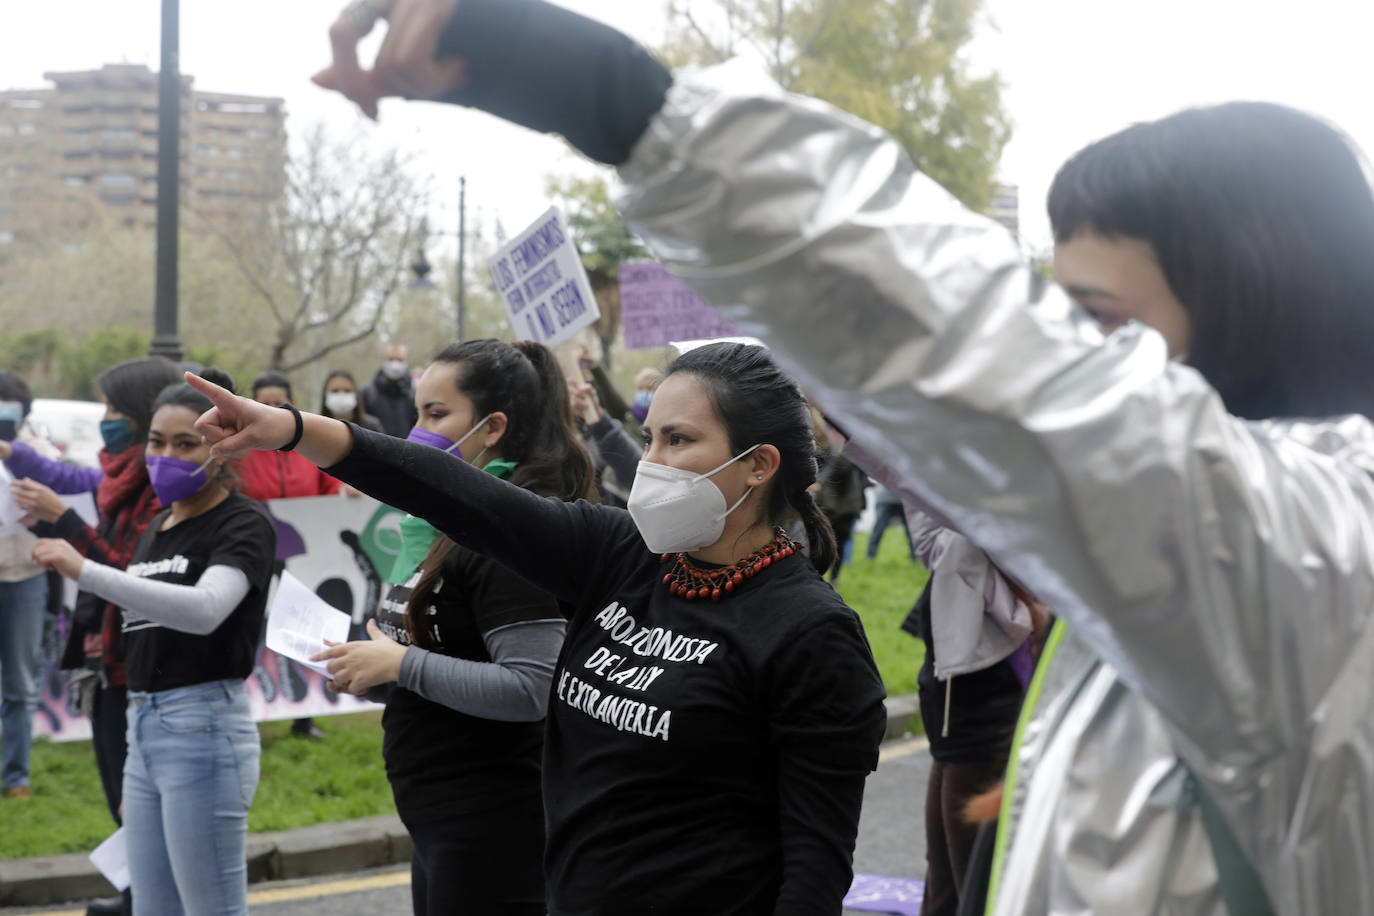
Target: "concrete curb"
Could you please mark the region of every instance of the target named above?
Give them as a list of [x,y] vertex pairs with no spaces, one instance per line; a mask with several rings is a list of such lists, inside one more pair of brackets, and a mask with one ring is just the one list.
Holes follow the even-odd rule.
[[[277,832],[250,834],[247,844],[248,879],[250,883],[307,877],[410,862],[411,839],[397,815],[386,815],[367,819],[323,824]],[[0,907],[43,906],[112,895],[114,890],[83,853],[0,861]],[[886,699],[888,719],[884,742],[899,738],[910,732],[919,720],[919,708],[915,694]]]

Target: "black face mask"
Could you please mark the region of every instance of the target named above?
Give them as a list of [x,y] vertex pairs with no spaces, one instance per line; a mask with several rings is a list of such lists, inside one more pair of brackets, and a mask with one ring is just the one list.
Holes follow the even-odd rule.
[[14,420],[4,419],[0,421],[0,440],[11,442],[17,437],[18,425]]

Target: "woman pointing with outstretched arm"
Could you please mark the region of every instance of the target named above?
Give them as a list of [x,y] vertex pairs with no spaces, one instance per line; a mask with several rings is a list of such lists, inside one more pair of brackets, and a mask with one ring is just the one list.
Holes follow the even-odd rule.
[[[552,916],[609,916],[622,913],[835,916],[852,881],[852,857],[866,775],[874,768],[885,725],[883,689],[859,620],[817,573],[834,557],[834,538],[807,490],[817,473],[809,411],[798,389],[759,347],[720,343],[694,350],[672,364],[644,423],[646,448],[626,510],[541,497],[418,443],[397,440],[333,420],[260,405],[192,379],[216,404],[199,425],[218,455],[254,448],[293,447],[342,481],[429,522],[461,546],[495,560],[572,608],[549,700],[543,776],[548,834],[544,868]],[[806,524],[810,557],[784,533],[796,519]]]

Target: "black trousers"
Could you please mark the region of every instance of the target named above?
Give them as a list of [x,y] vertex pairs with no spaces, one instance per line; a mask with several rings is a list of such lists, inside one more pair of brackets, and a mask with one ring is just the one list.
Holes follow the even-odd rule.
[[931,768],[925,805],[925,826],[927,846],[927,872],[921,916],[954,916],[959,912],[961,887],[965,881],[979,827],[965,822],[963,815],[964,804],[971,798],[989,789],[1002,779],[1006,768],[1006,759],[962,763],[934,761]]
[[122,686],[96,687],[92,713],[92,740],[97,765],[110,813],[117,824],[123,824],[119,812],[122,799],[122,783],[127,752],[126,729],[127,688]]
[[483,916],[490,913],[505,916],[543,916],[546,912],[543,872],[544,813],[538,800],[515,809],[506,808],[476,816],[452,818],[424,824],[406,824],[412,840],[412,900],[415,916]]
[[829,577],[832,582],[838,578],[843,562],[846,546],[852,538],[853,529],[858,519],[857,515],[828,515],[836,541],[836,554],[834,563],[828,572]]
[[[127,687],[120,685],[106,688],[96,686],[92,711],[92,743],[98,770],[109,810],[116,824],[123,825],[120,810],[122,799],[122,785],[127,749],[126,709],[127,705]],[[132,914],[131,891],[125,890],[121,895],[123,914]]]

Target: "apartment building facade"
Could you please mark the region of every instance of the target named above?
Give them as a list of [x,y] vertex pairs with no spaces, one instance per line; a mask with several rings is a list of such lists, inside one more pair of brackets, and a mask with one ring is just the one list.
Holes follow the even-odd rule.
[[[44,74],[51,86],[42,89],[0,91],[0,245],[10,244],[25,233],[80,224],[101,210],[120,223],[155,226],[157,194],[158,76],[146,66],[119,64],[93,70]],[[212,219],[259,218],[282,194],[285,181],[286,134],[283,99],[198,91],[191,76],[183,76],[180,154],[181,204]]]

